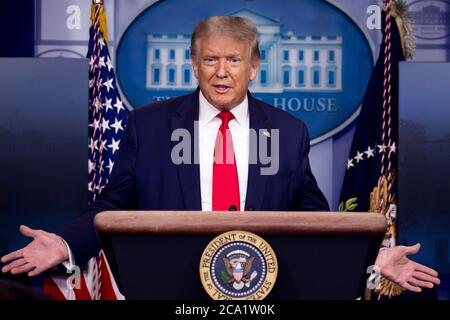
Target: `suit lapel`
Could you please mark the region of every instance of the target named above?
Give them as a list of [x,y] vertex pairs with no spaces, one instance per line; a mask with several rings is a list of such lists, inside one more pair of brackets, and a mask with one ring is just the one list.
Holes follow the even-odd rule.
[[[261,207],[265,189],[267,177],[266,175],[261,175],[261,168],[262,166],[257,156],[255,164],[249,163],[249,166],[245,210],[261,210]],[[258,101],[253,98],[250,94],[248,94],[249,100],[249,106],[250,128],[256,132],[256,138],[254,134],[250,134],[250,153],[253,150],[258,151],[258,138],[260,130],[270,129],[267,116],[258,104]]]
[[[198,155],[193,154],[196,151],[194,145],[199,142],[193,140],[198,138],[198,134],[194,134],[194,122],[198,121],[199,115],[199,88],[194,93],[186,97],[174,113],[171,119],[171,126],[172,132],[177,129],[185,129],[189,131],[191,139],[191,164],[185,164],[177,165],[178,174],[184,198],[185,206],[185,210],[201,210],[200,176],[199,162],[195,163],[195,159],[198,159]],[[173,146],[180,142],[175,141]]]

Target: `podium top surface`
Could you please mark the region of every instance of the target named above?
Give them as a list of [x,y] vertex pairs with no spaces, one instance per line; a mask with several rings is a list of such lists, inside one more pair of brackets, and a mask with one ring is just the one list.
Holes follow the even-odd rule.
[[175,211],[105,211],[96,215],[94,223],[98,232],[109,234],[135,234],[176,235],[211,235],[232,230],[243,230],[256,233],[270,235],[351,235],[383,235],[386,229],[386,220],[384,216],[378,213],[358,212],[351,213],[335,212],[265,212],[261,211],[229,212]]

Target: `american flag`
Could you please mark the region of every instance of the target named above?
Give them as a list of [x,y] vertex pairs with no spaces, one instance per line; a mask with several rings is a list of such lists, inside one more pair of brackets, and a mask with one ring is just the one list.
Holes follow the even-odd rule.
[[107,183],[113,168],[115,157],[119,148],[119,143],[123,136],[125,124],[127,120],[128,110],[123,104],[119,94],[112,62],[109,54],[107,41],[101,27],[105,23],[104,16],[104,8],[103,1],[95,1],[93,4],[95,11],[93,19],[93,24],[90,30],[90,39],[87,57],[90,65],[89,74],[89,158],[88,162],[89,182],[88,188],[89,192],[89,203],[94,202],[99,193],[102,191]]
[[[91,11],[92,25],[90,29],[90,37],[87,57],[89,61],[89,119],[88,200],[89,204],[93,203],[105,187],[110,176],[123,134],[128,115],[128,110],[123,104],[117,86],[112,62],[109,54],[106,27],[106,21],[103,0],[93,0]],[[99,255],[90,259],[79,280],[78,287],[73,289],[67,280],[67,275],[55,274],[46,277],[44,284],[44,292],[58,300],[115,300],[124,298],[119,292],[108,265],[103,251],[100,251]]]

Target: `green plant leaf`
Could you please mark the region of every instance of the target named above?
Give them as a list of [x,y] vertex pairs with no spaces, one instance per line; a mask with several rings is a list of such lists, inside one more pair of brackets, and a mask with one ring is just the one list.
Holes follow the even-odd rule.
[[357,202],[357,198],[355,197],[353,198],[351,198],[347,200],[345,204],[345,208],[347,209],[352,206],[352,205],[356,203],[357,206],[356,200]]

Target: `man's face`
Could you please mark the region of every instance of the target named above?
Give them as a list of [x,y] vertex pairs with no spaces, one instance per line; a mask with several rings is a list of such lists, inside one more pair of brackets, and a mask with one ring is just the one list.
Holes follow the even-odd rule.
[[251,58],[251,49],[249,43],[242,41],[238,41],[232,38],[225,36],[212,36],[198,41],[196,56],[192,58],[192,62],[195,75],[199,81],[200,89],[207,100],[215,107],[224,110],[229,110],[233,108],[243,101],[247,93],[247,89],[250,81],[255,79],[258,67],[257,63],[252,63]]

